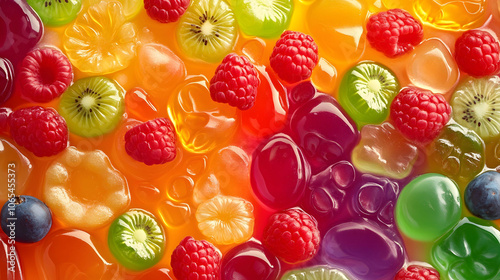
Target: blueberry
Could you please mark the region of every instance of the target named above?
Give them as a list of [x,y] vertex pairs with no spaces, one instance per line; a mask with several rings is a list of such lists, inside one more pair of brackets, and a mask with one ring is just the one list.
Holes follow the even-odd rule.
[[483,219],[492,220],[500,219],[500,173],[493,171],[489,171],[479,175],[469,183],[465,191],[465,203],[472,214]]
[[51,212],[45,204],[36,197],[22,195],[20,196],[13,197],[5,203],[1,210],[1,226],[3,231],[17,242],[30,243],[38,242],[47,235],[52,225],[52,219]]

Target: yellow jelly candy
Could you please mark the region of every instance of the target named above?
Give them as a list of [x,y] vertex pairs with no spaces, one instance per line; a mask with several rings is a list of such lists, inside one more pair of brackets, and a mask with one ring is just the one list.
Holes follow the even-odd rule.
[[215,243],[225,245],[245,242],[252,236],[254,224],[253,205],[249,202],[241,198],[235,197],[218,195],[211,199],[207,200],[199,205],[196,214],[196,218],[198,222],[198,227],[204,236],[209,238]]
[[55,216],[68,226],[83,229],[95,228],[111,222],[117,215],[126,210],[130,200],[129,189],[126,179],[111,164],[107,156],[102,151],[82,152],[73,147],[68,147],[49,167],[45,176],[44,189],[44,200],[53,212]]
[[72,64],[82,71],[95,74],[106,74],[115,72],[126,68],[130,63],[135,54],[137,38],[137,33],[135,25],[126,21],[122,4],[116,1],[103,1],[98,4],[91,6],[86,12],[79,15],[75,22],[66,29],[63,44],[66,53]]

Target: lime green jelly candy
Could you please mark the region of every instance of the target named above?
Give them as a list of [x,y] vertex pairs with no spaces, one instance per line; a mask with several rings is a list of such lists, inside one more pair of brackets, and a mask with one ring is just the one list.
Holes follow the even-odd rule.
[[457,226],[445,236],[436,242],[433,247],[431,253],[432,263],[444,279],[463,280],[489,280],[500,279],[500,232],[493,227],[491,223],[474,217],[469,217],[461,220]]
[[341,82],[339,90],[339,101],[342,106],[356,123],[360,127],[366,124],[380,124],[387,118],[390,104],[399,91],[399,83],[393,72],[386,67],[376,63],[366,62],[362,62],[350,69],[344,76]]
[[431,241],[437,239],[457,224],[460,219],[462,209],[459,191],[456,185],[452,180],[445,176],[440,174],[430,173],[418,177],[413,180],[407,185],[402,190],[396,204],[396,220],[398,227],[402,233],[413,239],[421,241]]
[[293,10],[293,2],[290,0],[233,0],[233,8],[238,25],[244,33],[251,36],[257,36],[265,38],[272,38],[279,37],[289,26]]
[[317,266],[315,267],[311,267],[303,269],[288,271],[280,280],[351,280],[342,271],[335,269],[330,268],[326,266]]

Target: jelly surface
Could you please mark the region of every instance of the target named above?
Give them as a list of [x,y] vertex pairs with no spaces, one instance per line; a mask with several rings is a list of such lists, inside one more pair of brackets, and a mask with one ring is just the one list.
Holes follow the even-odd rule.
[[[452,120],[435,140],[425,147],[402,137],[388,117],[360,128],[337,101],[342,77],[356,64],[368,61],[384,65],[394,73],[401,87],[413,85],[441,94],[450,102],[454,90],[469,77],[459,70],[454,60],[454,42],[464,30],[479,28],[500,35],[500,2],[492,0],[422,0],[414,1],[380,0],[293,0],[293,11],[287,28],[311,35],[319,46],[319,62],[308,81],[292,85],[281,81],[269,65],[269,58],[278,36],[263,38],[248,35],[237,28],[232,51],[247,56],[256,67],[261,82],[254,106],[245,112],[211,100],[209,90],[210,81],[220,60],[209,62],[196,61],[180,44],[176,34],[180,22],[162,24],[149,18],[140,0],[84,0],[77,19],[61,27],[44,26],[39,18],[23,0],[0,0],[0,59],[11,62],[13,75],[0,80],[0,103],[3,90],[13,93],[1,106],[14,110],[34,105],[58,108],[59,98],[41,105],[23,100],[13,81],[18,64],[29,50],[43,45],[59,48],[71,59],[75,81],[98,74],[116,81],[123,89],[125,110],[115,129],[104,135],[87,138],[70,133],[69,148],[61,155],[41,159],[15,143],[0,121],[0,203],[7,201],[10,190],[3,183],[15,172],[15,193],[36,196],[52,207],[53,227],[46,237],[36,244],[15,243],[15,250],[10,249],[9,236],[0,231],[0,279],[78,279],[175,279],[169,261],[173,250],[186,235],[212,242],[222,254],[220,279],[306,279],[311,272],[318,276],[327,272],[342,280],[390,280],[403,267],[413,262],[421,262],[437,268],[443,280],[497,280],[500,276],[500,220],[487,223],[472,216],[463,204],[463,192],[468,182],[480,173],[500,166],[500,138],[486,139]],[[132,208],[140,208],[154,215],[165,230],[165,253],[156,265],[144,271],[133,271],[120,264],[107,247],[108,230],[112,219]],[[306,263],[289,265],[279,260],[260,243],[268,216],[288,207],[299,207],[316,218],[322,240],[318,254]],[[405,9],[424,24],[424,40],[409,53],[396,58],[389,58],[373,49],[366,39],[366,22],[370,15],[392,8]],[[171,118],[177,133],[177,158],[163,165],[148,166],[131,158],[125,151],[124,135],[132,126],[159,117]],[[15,274],[8,272],[11,251]],[[422,174],[429,182],[415,182]]]

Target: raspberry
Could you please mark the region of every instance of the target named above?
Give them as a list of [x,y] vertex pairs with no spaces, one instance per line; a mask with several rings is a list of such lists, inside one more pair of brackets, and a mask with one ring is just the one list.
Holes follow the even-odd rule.
[[499,68],[500,61],[499,50],[499,43],[489,32],[478,30],[469,30],[461,35],[457,40],[455,44],[455,59],[459,68],[463,71],[472,76],[476,76],[477,77],[490,75],[495,73]]
[[405,11],[400,9],[393,9],[375,14],[370,17],[367,23],[367,38],[373,48],[383,53],[388,57],[394,57],[405,53],[412,50],[414,46],[421,42],[423,38],[423,28],[422,24]]
[[320,238],[316,220],[307,213],[297,208],[292,208],[272,215],[269,219],[268,223],[264,231],[263,242],[266,247],[277,256],[286,262],[291,263],[303,262],[313,257],[316,253],[320,242]]
[[437,136],[448,121],[451,111],[450,106],[442,95],[432,93],[431,91],[413,87],[407,87],[402,89],[392,102],[390,110],[390,115],[396,126],[401,132],[404,135],[408,138],[424,144],[429,142]]
[[176,147],[175,143],[176,139],[174,128],[170,120],[165,118],[156,118],[158,119],[151,120],[136,126],[127,131],[125,135],[125,148],[127,153],[133,158],[138,161],[145,163],[146,165],[161,164],[171,161],[176,157]]
[[19,71],[18,82],[23,96],[35,102],[39,102],[43,103],[48,102],[61,95],[69,86],[73,78],[73,74],[71,65],[67,57],[59,50],[51,48],[42,48],[30,52],[23,60]]
[[144,6],[146,10],[149,17],[162,23],[176,22],[185,12],[189,4],[189,0],[144,0]]
[[270,64],[272,68],[278,75],[281,79],[289,83],[295,83],[309,78],[318,62],[318,47],[311,36],[298,32],[286,30],[282,35],[280,39],[277,41],[270,58]]
[[178,280],[197,279],[215,280],[219,278],[219,273],[221,262],[221,256],[219,251],[210,243],[204,240],[197,241],[192,237],[189,236],[184,238],[174,250],[171,257],[171,265],[174,275]]
[[257,71],[247,58],[243,56],[239,56],[233,53],[229,53],[223,60],[216,70],[215,73],[210,82],[210,91],[211,97],[215,102],[227,103],[232,106],[237,107],[242,110],[250,109],[254,104],[257,92],[257,89],[260,84],[260,82]]
[[434,269],[416,265],[411,265],[406,268],[402,268],[396,275],[394,279],[395,280],[439,280],[440,278],[439,272],[438,272]]
[[34,106],[17,110],[10,114],[9,119],[9,123],[11,136],[17,144],[24,147],[39,157],[55,155],[64,150],[68,145],[68,130],[65,120],[55,110],[38,106]]

